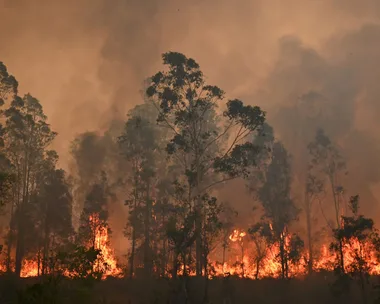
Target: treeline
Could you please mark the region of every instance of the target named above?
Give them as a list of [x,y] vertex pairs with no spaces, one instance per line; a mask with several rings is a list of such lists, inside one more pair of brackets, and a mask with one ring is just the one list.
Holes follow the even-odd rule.
[[21,98],[18,94],[18,84],[15,78],[8,74],[6,67],[0,62],[0,98],[3,108],[1,112],[3,124],[1,128],[1,201],[9,222],[5,237],[3,253],[7,273],[13,271],[19,276],[21,272],[23,260],[31,255],[38,256],[38,263],[42,275],[47,271],[47,263],[52,252],[65,243],[73,232],[71,222],[72,212],[71,208],[72,198],[69,185],[64,171],[57,168],[58,155],[55,151],[48,148],[57,134],[52,131],[39,101],[28,93]]
[[[314,272],[315,235],[317,231],[312,216],[318,201],[332,202],[333,222],[326,217],[326,226],[333,241],[330,249],[337,252],[336,268],[341,273],[350,272],[352,267],[361,275],[369,272],[364,251],[357,251],[357,260],[348,265],[344,260],[343,248],[353,240],[378,246],[379,241],[372,221],[358,214],[359,197],[346,198],[341,179],[346,173],[344,158],[341,151],[322,129],[315,130],[315,139],[308,144],[308,161],[302,181],[304,197],[296,202],[292,193],[293,172],[291,155],[266,121],[266,114],[260,107],[248,105],[237,99],[226,100],[225,94],[220,88],[208,84],[197,62],[179,53],[169,52],[162,55],[165,68],[148,79],[144,93],[145,101],[130,111],[122,133],[113,142],[116,154],[121,154],[127,170],[121,174],[122,179],[111,183],[106,171],[93,172],[85,192],[81,194],[83,201],[78,232],[72,228],[73,190],[64,171],[56,168],[58,157],[56,152],[49,150],[49,146],[56,135],[47,123],[40,103],[30,95],[19,97],[17,93],[17,82],[1,64],[1,96],[6,109],[2,112],[5,122],[1,133],[3,144],[2,153],[1,200],[9,217],[9,227],[3,252],[6,258],[6,269],[20,275],[22,260],[29,256],[38,257],[40,275],[57,268],[57,262],[64,252],[72,265],[89,256],[87,250],[95,248],[95,232],[98,227],[109,229],[108,201],[115,196],[115,187],[126,192],[124,199],[129,212],[125,233],[130,242],[126,275],[131,278],[138,275],[175,278],[179,275],[187,276],[191,273],[208,278],[212,273],[210,254],[217,245],[223,249],[223,263],[229,238],[235,226],[234,208],[221,202],[217,192],[230,181],[236,179],[244,180],[261,217],[249,230],[250,237],[258,247],[256,260],[258,267],[262,261],[262,243],[279,245],[278,259],[281,265],[281,278],[289,278],[289,266],[306,258],[309,272]],[[302,214],[306,217],[306,233],[303,237],[290,229]],[[86,138],[80,138],[74,143],[73,156],[78,157],[78,149]],[[95,259],[90,260],[84,271],[90,271]],[[102,252],[94,252],[96,257]]]

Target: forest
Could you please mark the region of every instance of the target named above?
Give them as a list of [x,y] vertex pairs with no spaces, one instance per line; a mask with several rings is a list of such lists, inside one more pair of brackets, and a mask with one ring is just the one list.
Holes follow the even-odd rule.
[[[223,89],[208,83],[197,61],[181,53],[172,51],[162,54],[162,69],[144,80],[140,103],[129,111],[121,127],[112,125],[104,134],[89,132],[78,135],[71,143],[72,166],[67,172],[59,167],[59,155],[51,147],[57,135],[48,122],[42,103],[30,93],[20,97],[17,80],[0,61],[1,141],[0,194],[2,233],[0,268],[0,303],[11,303],[266,303],[379,303],[380,238],[373,219],[361,211],[361,196],[346,187],[345,177],[356,173],[349,171],[344,150],[321,125],[314,127],[312,140],[301,147],[302,157],[295,158],[267,119],[267,114],[262,108],[237,99],[229,99]],[[224,197],[225,192],[238,196],[241,189],[250,197],[248,204],[251,214],[240,214],[233,203]],[[123,228],[122,237],[113,238],[116,233],[109,215],[116,208]],[[127,244],[124,254],[116,254],[114,248],[117,243]]]

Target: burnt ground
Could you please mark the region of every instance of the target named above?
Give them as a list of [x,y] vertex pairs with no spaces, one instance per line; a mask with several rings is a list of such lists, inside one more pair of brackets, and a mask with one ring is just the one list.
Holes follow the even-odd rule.
[[[180,283],[165,279],[153,280],[147,280],[137,279],[133,280],[109,278],[100,282],[92,282],[72,281],[64,279],[57,285],[46,283],[39,285],[33,285],[41,281],[37,278],[17,279],[3,275],[0,279],[0,304],[6,304],[10,303],[31,304],[37,303],[44,304],[87,304],[147,304],[172,303],[173,290],[178,287]],[[209,280],[209,303],[223,303],[223,298],[230,297],[234,304],[254,303],[261,304],[294,303],[299,304],[360,303],[373,304],[378,292],[372,285],[379,278],[372,278],[372,283],[367,285],[364,299],[358,283],[352,281],[349,289],[344,289],[344,285],[340,284],[338,289],[342,295],[338,297],[334,295],[333,275],[319,275],[305,279],[297,279],[285,281],[273,279],[267,279],[255,281],[237,278],[230,278],[228,282],[218,279]],[[205,284],[205,279],[188,278],[188,294],[190,302],[186,303],[201,304],[203,299]],[[174,304],[183,304],[177,300]]]

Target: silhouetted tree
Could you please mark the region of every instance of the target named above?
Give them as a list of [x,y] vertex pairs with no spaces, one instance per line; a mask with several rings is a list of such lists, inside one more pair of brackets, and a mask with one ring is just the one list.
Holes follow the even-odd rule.
[[16,274],[20,276],[21,265],[25,252],[25,241],[26,233],[32,225],[31,221],[34,221],[28,215],[31,211],[30,199],[32,194],[36,187],[36,175],[43,159],[45,150],[55,137],[56,133],[52,131],[46,121],[46,117],[39,101],[28,94],[21,98],[17,97],[13,99],[9,108],[5,111],[6,121],[6,128],[5,147],[14,172],[16,180],[15,199],[15,212],[12,218],[16,224],[17,236],[15,268]]
[[[183,182],[187,184],[187,188],[196,213],[196,274],[201,275],[202,271],[202,195],[218,184],[237,177],[247,175],[249,162],[247,155],[253,148],[252,144],[245,141],[247,137],[258,130],[265,120],[265,113],[258,107],[246,106],[239,100],[230,100],[226,103],[227,109],[222,113],[226,124],[222,127],[217,118],[218,106],[224,98],[224,92],[216,86],[207,85],[198,63],[194,60],[176,52],[169,52],[162,55],[163,63],[167,66],[167,70],[156,74],[150,78],[150,85],[146,91],[148,97],[152,99],[159,112],[158,122],[169,128],[173,136],[167,147],[168,154],[176,158],[182,166]],[[226,145],[226,138],[233,130],[237,132]]]
[[[145,275],[151,275],[153,266],[153,257],[151,244],[153,208],[155,200],[153,195],[156,184],[157,158],[160,149],[159,140],[160,132],[150,118],[148,112],[154,110],[150,104],[145,104],[135,108],[131,112],[125,125],[124,132],[119,138],[119,144],[122,152],[131,167],[131,174],[129,177],[129,183],[131,186],[129,197],[126,201],[130,213],[129,222],[131,230],[130,237],[132,242],[130,260],[130,277],[132,277],[135,268],[134,264],[137,240],[142,238]],[[144,109],[147,112],[143,113]]]
[[[265,174],[265,179],[263,185],[259,190],[258,195],[264,209],[263,224],[266,228],[261,230],[270,243],[277,242],[279,246],[282,278],[288,278],[288,262],[291,258],[291,254],[287,248],[286,240],[288,236],[288,227],[290,223],[296,219],[299,212],[290,196],[291,176],[289,157],[288,153],[280,142],[275,142],[273,146],[271,157],[271,161]],[[253,232],[259,231],[257,228],[251,231]],[[294,235],[293,239],[298,238]],[[267,230],[270,225],[271,229]],[[298,247],[299,242],[296,242]]]
[[[319,129],[316,134],[314,141],[310,143],[308,147],[311,158],[311,168],[318,179],[316,191],[320,191],[327,184],[332,194],[335,219],[335,227],[329,227],[332,229],[341,229],[341,216],[343,213],[342,209],[344,208],[343,203],[343,188],[341,184],[343,174],[346,173],[346,164],[339,150],[331,141],[322,129]],[[340,258],[340,270],[344,273],[344,262],[343,245],[340,244],[339,254]]]
[[[334,229],[334,236],[335,240],[331,244],[331,249],[338,253],[339,256],[341,245],[343,245],[343,248],[347,248],[352,257],[345,265],[345,269],[352,279],[358,282],[362,295],[362,303],[364,304],[368,303],[368,290],[370,270],[374,265],[378,263],[378,256],[373,253],[379,250],[380,238],[377,230],[374,226],[374,222],[371,218],[367,218],[359,214],[359,195],[350,197],[349,208],[352,214],[351,216],[342,216],[342,223],[340,228]],[[338,280],[342,280],[345,274],[338,273]],[[338,268],[340,268],[340,259],[338,259]]]
[[[38,237],[34,237],[38,242],[38,269],[44,275],[48,270],[49,262],[54,255],[53,252],[71,236],[73,232],[72,221],[72,202],[71,189],[65,177],[65,172],[60,169],[56,169],[56,165],[59,157],[55,151],[48,151],[37,176],[36,192],[31,196],[31,202],[35,205],[33,218],[35,218],[36,233]],[[42,260],[42,266],[39,265]]]
[[83,209],[80,220],[81,224],[79,228],[78,235],[79,239],[83,245],[89,245],[92,247],[96,247],[96,234],[98,230],[104,228],[109,229],[108,220],[109,213],[108,210],[108,200],[112,194],[110,193],[105,172],[101,172],[98,182],[94,183],[87,194],[84,204]]

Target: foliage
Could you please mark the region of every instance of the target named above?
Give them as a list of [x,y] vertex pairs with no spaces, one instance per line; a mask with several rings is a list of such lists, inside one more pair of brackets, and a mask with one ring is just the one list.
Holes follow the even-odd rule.
[[254,234],[258,232],[267,240],[268,244],[278,244],[279,248],[279,259],[281,264],[282,278],[288,278],[288,262],[297,263],[300,258],[300,251],[303,247],[303,241],[295,234],[290,237],[290,245],[287,244],[288,232],[288,227],[292,221],[296,220],[299,212],[290,196],[291,176],[289,158],[288,153],[280,142],[275,142],[272,149],[271,160],[267,168],[264,180],[261,187],[258,191],[258,197],[263,207],[264,214],[261,222],[253,226],[250,232]]
[[[249,136],[257,132],[265,121],[265,113],[257,106],[244,105],[242,101],[235,99],[227,101],[226,108],[223,112],[224,122],[218,118],[218,108],[224,97],[224,92],[216,86],[208,85],[198,63],[194,60],[178,52],[169,52],[162,55],[163,63],[167,67],[167,71],[160,71],[150,78],[150,83],[146,93],[156,107],[158,112],[157,122],[170,130],[171,137],[166,149],[168,155],[176,159],[181,168],[181,174],[177,179],[188,191],[188,202],[194,206],[196,214],[196,273],[201,276],[202,269],[202,196],[208,193],[214,186],[231,179],[241,176],[246,177],[249,172],[248,168],[253,159],[249,157],[255,149],[252,143],[244,140]],[[230,139],[230,144],[226,145],[228,136],[235,130],[237,135]]]
[[82,279],[97,280],[101,280],[103,273],[96,267],[99,260],[101,261],[101,250],[96,249],[92,247],[87,248],[86,246],[71,244],[69,248],[64,251],[59,251],[56,256],[57,264],[57,271],[63,271],[67,270],[67,273],[70,277]]
[[[372,219],[359,214],[359,196],[357,195],[350,198],[349,207],[352,214],[351,216],[342,216],[342,221],[341,228],[334,229],[334,242],[331,243],[331,249],[338,253],[339,253],[341,243],[344,248],[348,248],[353,256],[344,264],[343,275],[341,272],[339,259],[336,267],[338,271],[338,281],[342,280],[343,277],[346,277],[346,282],[348,276],[359,284],[362,292],[362,297],[363,303],[367,303],[370,269],[379,262],[378,256],[372,256],[372,253],[379,250],[380,237]],[[346,284],[348,288],[350,286]]]

